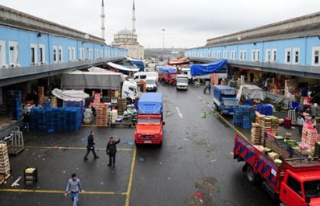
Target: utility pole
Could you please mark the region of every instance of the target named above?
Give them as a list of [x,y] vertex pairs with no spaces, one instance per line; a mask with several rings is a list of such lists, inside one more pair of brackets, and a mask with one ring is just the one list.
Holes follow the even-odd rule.
[[165,29],[162,29],[163,33],[163,52],[162,50],[163,55],[162,55],[164,59],[164,35]]

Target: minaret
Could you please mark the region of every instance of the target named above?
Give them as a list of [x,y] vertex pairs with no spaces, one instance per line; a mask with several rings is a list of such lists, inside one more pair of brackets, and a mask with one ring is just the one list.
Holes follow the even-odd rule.
[[135,33],[136,32],[135,25],[135,20],[136,22],[135,15],[135,5],[134,0],[133,1],[133,5],[132,20],[132,32]]
[[104,0],[102,0],[101,13],[101,33],[102,31],[101,35],[102,39],[105,39],[105,21],[104,6]]

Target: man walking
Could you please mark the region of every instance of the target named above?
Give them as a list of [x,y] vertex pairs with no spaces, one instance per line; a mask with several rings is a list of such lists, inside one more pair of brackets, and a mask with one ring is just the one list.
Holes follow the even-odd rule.
[[93,134],[94,136],[94,132],[92,131],[91,130],[90,134],[87,139],[87,152],[84,158],[84,160],[88,160],[88,158],[87,158],[91,150],[93,154],[95,159],[98,158],[99,158],[95,152],[94,144],[95,145]]
[[75,173],[73,173],[68,181],[64,196],[67,197],[68,192],[70,189],[71,199],[73,203],[73,206],[77,206],[78,200],[79,202],[79,192],[83,191],[82,190],[82,188],[81,183],[79,177],[78,179]]
[[116,144],[118,144],[121,140],[121,138],[120,138],[116,141],[114,141],[113,137],[110,137],[110,139],[107,145],[107,149],[106,150],[108,156],[109,154],[109,162],[108,166],[112,166],[115,167],[116,157],[117,149]]

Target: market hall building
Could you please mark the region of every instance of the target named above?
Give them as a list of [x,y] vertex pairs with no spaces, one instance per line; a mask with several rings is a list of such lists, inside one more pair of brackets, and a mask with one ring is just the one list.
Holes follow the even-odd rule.
[[[227,70],[229,79],[235,79],[243,83],[249,83],[256,84],[263,87],[267,79],[268,83],[268,96],[275,99],[281,96],[290,97],[298,101],[301,95],[300,88],[305,88],[313,91],[313,95],[319,94],[320,76],[320,12],[303,16],[279,22],[235,33],[215,38],[208,39],[205,46],[185,50],[185,56],[189,57],[192,62],[211,62],[220,59],[226,59],[228,63]],[[320,94],[312,99],[313,102],[319,102]]]
[[[25,102],[29,95],[40,86],[45,94],[51,94],[51,90],[60,84],[61,74],[76,70],[86,69],[95,66],[101,66],[109,62],[115,62],[123,60],[128,54],[128,50],[107,45],[105,39],[98,37],[61,25],[9,8],[4,6],[0,5],[0,121],[0,138],[11,133],[15,126],[23,123],[20,114],[19,104],[16,109],[12,107],[13,91],[21,91],[21,100]],[[14,120],[11,120],[12,113],[15,113]]]

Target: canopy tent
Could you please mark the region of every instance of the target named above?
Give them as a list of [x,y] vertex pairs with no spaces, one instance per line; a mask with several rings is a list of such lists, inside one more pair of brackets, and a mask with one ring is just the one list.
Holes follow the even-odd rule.
[[61,84],[61,88],[64,89],[101,89],[120,90],[122,82],[126,79],[122,73],[118,73],[106,70],[105,72],[92,72],[74,71],[69,73],[65,73],[62,75]]
[[63,90],[55,88],[55,89],[52,90],[52,94],[58,98],[64,100],[82,100],[89,97],[89,94],[85,93],[84,91],[74,90]]
[[184,64],[189,62],[189,57],[182,57],[184,58],[177,59],[173,59],[168,61],[168,64],[171,65],[175,65]]
[[133,63],[133,64],[139,68],[139,71],[144,71],[144,62],[141,60],[134,59],[132,58],[126,57],[127,60]]
[[251,99],[259,99],[263,101],[265,100],[266,96],[265,90],[264,92],[263,89],[255,85],[241,85],[238,91],[237,96],[238,101],[242,100],[241,99],[242,94],[243,95],[247,97],[249,94]]
[[127,71],[138,72],[139,70],[139,68],[130,68],[117,64],[110,62],[109,62],[106,64],[116,69],[122,70],[123,71]]
[[222,60],[218,60],[218,61],[206,64],[194,64],[190,66],[191,71],[191,75],[194,76],[200,76],[209,74],[213,73],[217,73],[224,72],[225,74],[226,70],[227,60],[221,59]]

